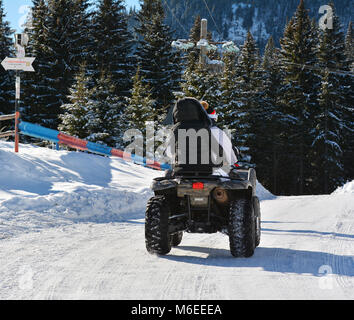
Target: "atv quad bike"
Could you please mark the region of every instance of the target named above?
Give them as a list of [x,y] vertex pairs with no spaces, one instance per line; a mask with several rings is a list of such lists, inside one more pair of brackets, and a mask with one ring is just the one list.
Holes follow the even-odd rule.
[[261,232],[260,227],[260,210],[259,201],[255,194],[256,186],[256,178],[254,169],[237,171],[238,177],[227,179],[217,176],[176,177],[172,179],[160,178],[154,179],[152,188],[155,194],[148,203],[146,213],[145,233],[147,250],[151,253],[163,255],[168,254],[173,246],[177,246],[181,243],[183,232],[198,233],[210,233],[223,232],[229,236],[230,250],[233,257],[249,257],[253,255],[255,248],[259,245]]
[[146,211],[145,230],[146,247],[149,253],[163,255],[168,254],[173,246],[178,246],[182,240],[183,232],[196,233],[213,233],[220,232],[228,234],[231,254],[235,257],[249,257],[253,255],[255,249],[260,243],[261,230],[260,225],[261,218],[259,201],[256,195],[256,173],[254,169],[244,169],[233,167],[228,177],[212,174],[210,167],[201,165],[191,165],[187,166],[177,166],[164,177],[154,179],[152,186],[155,196],[149,200]]

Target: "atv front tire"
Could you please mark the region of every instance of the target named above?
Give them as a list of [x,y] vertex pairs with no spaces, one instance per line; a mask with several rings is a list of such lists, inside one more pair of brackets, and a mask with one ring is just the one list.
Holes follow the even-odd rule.
[[235,257],[250,257],[254,254],[255,246],[256,248],[255,241],[256,232],[255,227],[255,217],[253,205],[252,200],[241,198],[230,202],[229,219],[228,232],[229,236],[230,248],[231,254]]
[[146,211],[145,224],[145,236],[146,248],[149,253],[153,254],[157,254],[164,255],[169,253],[171,249],[171,240],[169,232],[169,218],[170,212],[168,204],[164,196],[156,196],[151,198],[148,202]]

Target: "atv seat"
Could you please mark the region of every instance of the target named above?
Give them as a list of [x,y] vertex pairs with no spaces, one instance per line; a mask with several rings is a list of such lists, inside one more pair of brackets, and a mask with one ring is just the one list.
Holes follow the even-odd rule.
[[185,98],[178,101],[174,107],[173,112],[173,116],[174,126],[173,131],[175,139],[175,144],[173,170],[173,174],[176,176],[208,176],[213,174],[213,168],[218,167],[214,165],[211,159],[211,141],[212,137],[211,132],[212,122],[202,105],[195,98]]

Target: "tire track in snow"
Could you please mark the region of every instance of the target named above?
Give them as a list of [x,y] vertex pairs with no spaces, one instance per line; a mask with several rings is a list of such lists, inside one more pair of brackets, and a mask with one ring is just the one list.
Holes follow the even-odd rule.
[[[335,279],[341,288],[354,290],[354,277],[353,273],[354,267],[354,260],[353,249],[354,241],[349,239],[338,237],[338,245],[337,250],[334,250],[334,265],[336,269],[336,275]],[[354,231],[354,224],[348,219],[344,219],[344,223],[343,218],[337,222],[338,229],[338,233],[349,235],[353,235]],[[354,214],[352,210],[347,209],[346,217],[349,217]]]
[[[214,264],[217,254],[214,254],[219,239],[218,234],[206,234],[192,235],[185,232],[182,242],[178,247],[173,247],[169,255],[159,257],[163,263],[173,264],[173,268],[169,267],[168,272],[164,279],[164,285],[161,296],[164,299],[195,299],[199,300],[209,298],[213,296],[217,299],[215,284],[211,275],[212,269],[211,265]],[[183,266],[185,271],[181,272],[181,266]],[[228,242],[227,236],[224,242]]]

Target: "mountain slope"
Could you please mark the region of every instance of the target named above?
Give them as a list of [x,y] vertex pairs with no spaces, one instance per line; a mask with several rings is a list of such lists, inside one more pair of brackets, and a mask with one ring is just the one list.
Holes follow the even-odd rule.
[[[191,27],[197,14],[204,18],[208,19],[208,27],[213,33],[214,38],[220,40],[234,40],[238,45],[244,42],[246,33],[250,28],[262,51],[270,35],[278,42],[283,33],[287,20],[292,17],[299,3],[299,0],[276,0],[272,1],[256,0],[188,0],[183,1],[177,0],[167,0],[162,3],[164,3],[168,23],[173,29],[177,38],[187,38]],[[334,0],[336,11],[340,18],[343,25],[343,31],[346,31],[349,22],[352,18],[354,13],[354,7],[351,0]],[[327,3],[320,0],[305,1],[305,5],[309,10],[310,16],[319,21],[321,15],[318,8]]]
[[19,154],[13,154],[13,143],[0,142],[0,278],[0,299],[354,299],[354,223],[353,216],[354,210],[353,183],[348,184],[331,195],[294,197],[274,197],[261,187],[257,192],[264,199],[261,203],[263,233],[261,243],[254,256],[248,259],[235,259],[229,253],[227,236],[221,234],[185,234],[181,245],[173,249],[169,255],[160,257],[146,253],[144,237],[144,212],[146,200],[152,194],[148,187],[152,178],[162,173],[113,159],[83,153],[56,151],[21,144]]

